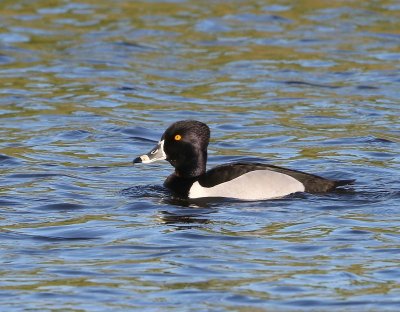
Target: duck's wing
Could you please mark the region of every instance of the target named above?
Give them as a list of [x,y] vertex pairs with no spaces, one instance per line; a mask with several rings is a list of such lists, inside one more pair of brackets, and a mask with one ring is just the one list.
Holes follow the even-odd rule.
[[238,162],[219,166],[218,166],[206,172],[199,180],[199,184],[204,187],[210,188],[222,183],[227,182],[253,171],[267,171],[277,172],[293,178],[295,179],[304,185],[304,191],[312,193],[318,193],[331,191],[340,186],[351,184],[355,181],[354,179],[344,180],[333,180],[324,178],[316,175],[272,165],[260,163],[252,163]]

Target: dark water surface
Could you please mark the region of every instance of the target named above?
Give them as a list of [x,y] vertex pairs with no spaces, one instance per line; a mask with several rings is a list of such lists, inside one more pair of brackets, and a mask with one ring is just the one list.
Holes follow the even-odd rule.
[[[4,1],[0,2],[0,299],[2,311],[127,311],[299,311],[400,311],[400,126],[400,6],[397,1],[125,1]],[[247,202],[227,200],[194,204],[170,198],[161,183],[172,170],[168,163],[132,166],[131,159],[149,150],[171,122],[189,117],[208,123],[212,131],[209,166],[236,160],[260,160],[333,178],[357,178],[357,182],[352,188],[325,195],[301,194],[278,200]]]

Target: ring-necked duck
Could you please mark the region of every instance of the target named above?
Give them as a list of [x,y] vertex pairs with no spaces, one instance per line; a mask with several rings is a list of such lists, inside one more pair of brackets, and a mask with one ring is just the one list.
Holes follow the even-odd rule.
[[187,198],[225,197],[246,200],[259,200],[277,198],[297,192],[305,192],[318,193],[332,191],[337,187],[353,183],[356,180],[331,180],[303,172],[260,163],[235,163],[220,165],[206,172],[207,151],[210,135],[210,128],[202,122],[191,120],[177,121],[165,131],[156,147],[146,154],[136,158],[133,163],[149,163],[160,160],[167,160],[176,170],[165,180],[164,184],[175,196]]

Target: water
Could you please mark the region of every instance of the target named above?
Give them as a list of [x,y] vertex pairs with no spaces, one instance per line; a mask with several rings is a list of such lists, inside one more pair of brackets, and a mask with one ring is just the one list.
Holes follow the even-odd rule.
[[[286,1],[225,1],[218,3],[207,1],[3,1],[0,5],[0,136],[0,260],[0,302],[3,311],[111,311],[139,310],[144,311],[297,311],[301,310],[398,311],[400,304],[399,122],[400,34],[399,6],[397,1],[354,2]],[[133,166],[131,160],[151,148],[169,124],[188,117],[208,123],[213,133],[209,154],[209,166],[236,160],[260,160],[333,178],[357,178],[352,188],[324,195],[301,194],[278,200],[247,202],[228,200],[197,203],[175,200],[162,188],[162,182],[172,169],[167,163]]]

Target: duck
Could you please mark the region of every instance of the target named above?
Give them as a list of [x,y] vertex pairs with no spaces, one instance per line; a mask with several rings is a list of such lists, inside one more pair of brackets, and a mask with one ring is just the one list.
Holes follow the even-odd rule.
[[355,179],[341,180],[333,180],[296,170],[258,162],[236,162],[219,165],[207,171],[206,167],[207,161],[207,153],[210,137],[210,129],[205,123],[194,120],[182,120],[174,123],[167,128],[156,146],[147,153],[132,160],[134,164],[140,163],[147,164],[163,160],[168,161],[175,169],[173,173],[166,178],[164,185],[174,197],[188,199],[215,198],[227,198],[251,201],[281,198],[294,193],[323,193],[332,191],[339,187],[354,183]]

